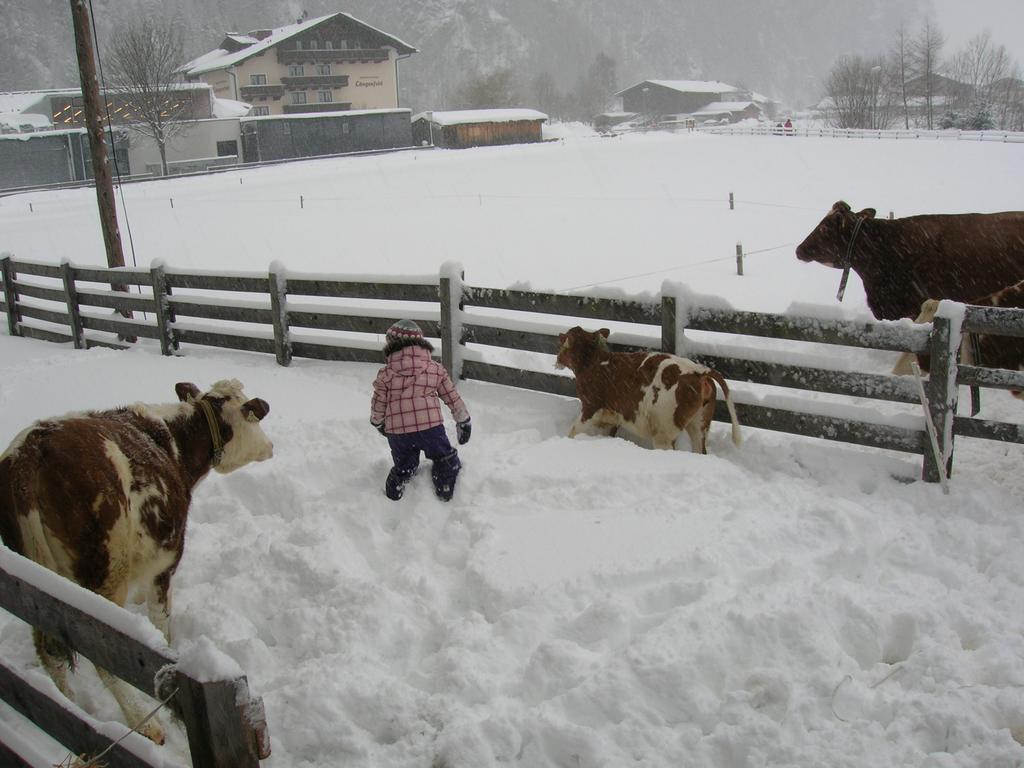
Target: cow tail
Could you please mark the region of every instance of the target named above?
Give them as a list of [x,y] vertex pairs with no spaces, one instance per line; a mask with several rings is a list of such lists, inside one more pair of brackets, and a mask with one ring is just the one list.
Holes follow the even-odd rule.
[[738,446],[742,440],[742,436],[740,430],[740,426],[728,386],[723,376],[718,372],[713,370],[709,370],[709,374],[721,389],[724,395],[727,408],[731,417],[732,431],[731,435],[733,443]]

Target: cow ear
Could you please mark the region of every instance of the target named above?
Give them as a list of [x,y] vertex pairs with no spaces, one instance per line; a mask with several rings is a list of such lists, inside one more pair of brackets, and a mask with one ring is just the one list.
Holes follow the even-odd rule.
[[599,329],[598,333],[606,339],[608,338],[610,334],[610,330],[606,328],[601,328],[603,329]]
[[862,210],[856,215],[864,219],[871,219],[875,218],[876,214],[876,209],[872,208],[866,208]]
[[567,334],[563,333],[559,333],[559,339],[560,343],[564,344],[567,338]]
[[840,213],[848,213],[851,211],[851,207],[844,201],[841,200],[836,202],[833,206],[832,211]]
[[269,404],[265,401],[259,398],[253,398],[242,405],[241,409],[247,420],[254,422],[260,421],[267,416],[270,410]]
[[195,384],[187,382],[180,382],[175,385],[175,392],[180,402],[188,402],[197,398],[201,395],[201,390]]

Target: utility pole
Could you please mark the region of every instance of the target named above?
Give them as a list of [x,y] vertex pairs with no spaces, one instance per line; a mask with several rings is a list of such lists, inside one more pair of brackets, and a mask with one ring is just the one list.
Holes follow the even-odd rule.
[[[76,48],[84,106],[85,122],[91,153],[92,165],[101,224],[109,267],[121,267],[125,265],[115,206],[112,181],[104,137],[100,97],[88,9],[85,0],[70,0],[76,44]],[[119,290],[127,290],[126,286],[120,286]]]

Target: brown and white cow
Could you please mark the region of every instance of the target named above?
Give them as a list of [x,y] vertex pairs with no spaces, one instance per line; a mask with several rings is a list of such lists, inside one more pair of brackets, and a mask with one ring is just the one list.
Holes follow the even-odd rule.
[[561,344],[556,366],[573,370],[577,393],[581,403],[581,412],[569,433],[570,438],[587,431],[612,435],[619,426],[640,437],[650,439],[655,448],[672,449],[680,433],[684,431],[688,434],[693,452],[707,453],[706,440],[716,403],[716,385],[721,388],[732,420],[732,439],[737,446],[740,441],[739,425],[727,384],[718,372],[685,358],[658,352],[615,353],[610,351],[607,344],[608,328],[590,333],[578,326],[559,336]]
[[[963,364],[1014,370],[1024,370],[1024,338],[986,334],[966,334],[961,344],[960,359]],[[1024,309],[1024,280],[992,294],[966,302],[971,305]],[[940,302],[936,299],[929,299],[921,304],[921,312],[915,320],[916,323],[928,323],[934,320]],[[892,372],[897,375],[906,375],[912,372],[910,363],[914,356],[906,352],[899,359]],[[930,367],[930,355],[917,355],[921,370],[928,371]],[[1010,390],[1013,396],[1024,399],[1024,391]]]
[[[238,380],[223,380],[204,394],[191,382],[175,385],[179,403],[156,405],[137,404],[108,411],[75,413],[38,421],[20,433],[0,457],[0,536],[9,548],[122,606],[131,595],[144,598],[150,619],[167,637],[171,603],[171,578],[182,556],[187,516],[194,486],[212,470],[225,474],[252,462],[270,458],[274,448],[259,423],[269,412],[269,405],[260,398],[247,399]],[[71,699],[66,674],[74,659],[70,651],[57,640],[36,630],[33,637],[41,662],[61,691]],[[123,710],[129,726],[137,724],[147,711],[134,689],[103,670],[97,670]],[[163,730],[148,723],[143,732],[157,743],[163,743]]]
[[891,220],[875,219],[875,209],[867,208],[855,213],[846,202],[838,201],[816,227],[796,249],[796,255],[802,261],[855,271],[862,280],[869,308],[876,318],[891,320],[917,317],[922,301],[934,297],[963,302],[991,294],[1024,278],[1024,211],[984,214],[920,215]]

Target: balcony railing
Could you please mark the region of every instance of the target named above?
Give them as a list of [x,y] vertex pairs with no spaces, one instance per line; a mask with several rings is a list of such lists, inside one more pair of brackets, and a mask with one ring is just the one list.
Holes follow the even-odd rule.
[[242,86],[240,89],[240,97],[244,100],[256,98],[280,98],[284,93],[284,86],[280,84],[265,84],[263,85],[256,85]]
[[306,88],[329,87],[346,87],[349,82],[349,75],[311,75],[309,76],[286,76],[281,78],[281,82],[285,88]]
[[389,57],[387,49],[283,49],[278,46],[277,51],[278,62],[282,64],[320,63],[349,62],[355,63],[376,62],[387,61]]

